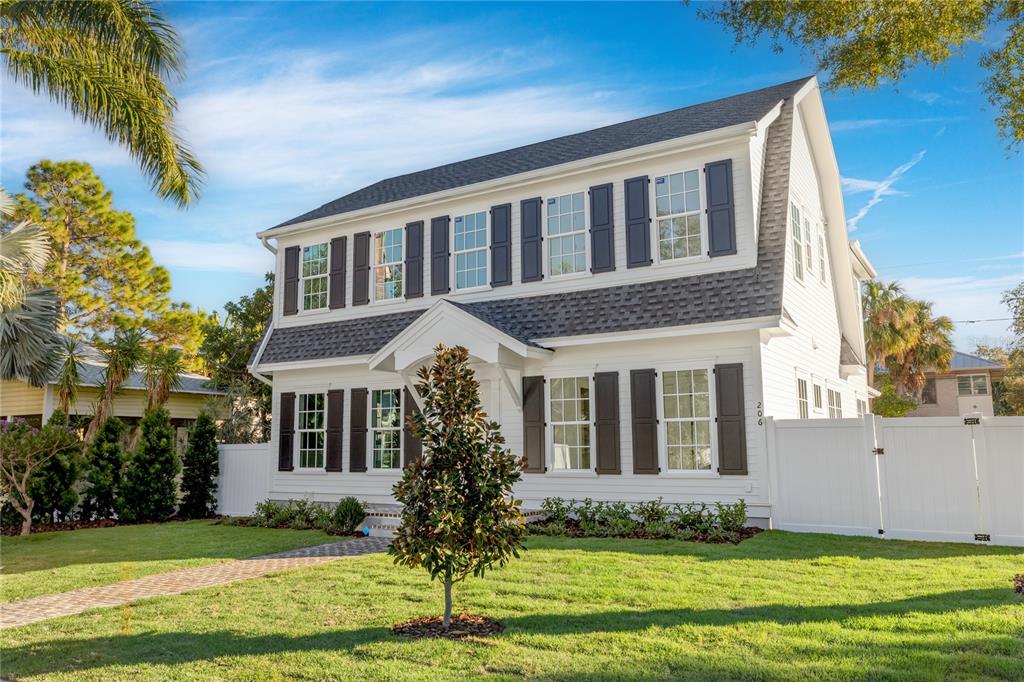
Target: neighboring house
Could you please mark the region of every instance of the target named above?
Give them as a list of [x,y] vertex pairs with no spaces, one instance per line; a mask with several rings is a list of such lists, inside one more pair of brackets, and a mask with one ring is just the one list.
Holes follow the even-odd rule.
[[983,416],[994,416],[993,399],[993,383],[1001,381],[1005,373],[1004,365],[972,355],[955,351],[948,371],[942,372],[930,371],[926,373],[926,380],[918,408],[905,416],[958,416],[978,413]]
[[[510,449],[526,457],[527,470],[515,493],[532,509],[548,496],[614,500],[747,501],[753,518],[767,518],[769,498],[763,417],[854,416],[867,399],[859,285],[875,273],[857,246],[847,242],[840,178],[817,80],[807,79],[384,180],[258,234],[276,256],[275,314],[250,364],[254,374],[272,377],[274,410],[271,444],[277,458],[269,489],[275,499],[310,496],[325,501],[348,495],[385,504],[404,464],[420,454],[419,444],[402,430],[403,416],[415,409],[414,376],[438,343],[468,347],[486,411],[501,424]],[[820,407],[809,401],[821,390]]]

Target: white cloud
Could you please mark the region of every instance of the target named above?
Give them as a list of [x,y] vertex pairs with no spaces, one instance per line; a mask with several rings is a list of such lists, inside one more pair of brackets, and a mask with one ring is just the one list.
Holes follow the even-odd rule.
[[911,99],[925,103],[929,105],[933,105],[941,99],[941,94],[933,92],[912,91],[906,94]]
[[146,244],[150,249],[157,263],[169,268],[214,272],[238,272],[250,274],[263,274],[273,269],[273,256],[260,245],[251,243],[182,241],[170,240],[146,240]]
[[856,230],[859,223],[874,207],[880,203],[885,196],[889,196],[893,194],[892,186],[907,172],[923,159],[926,152],[922,150],[916,154],[911,160],[895,168],[884,180],[875,182],[862,180],[856,182],[863,183],[872,183],[872,196],[864,206],[860,208],[856,214],[847,221],[848,229],[852,231]]
[[926,118],[913,118],[901,119],[881,118],[859,119],[841,119],[830,122],[830,129],[832,133],[849,132],[881,127],[890,128],[899,128],[915,126],[924,124],[943,123],[959,120],[958,118],[942,117],[928,117]]
[[904,195],[907,193],[884,186],[885,181],[876,181],[863,179],[843,177],[841,180],[844,192],[848,194],[854,194],[866,192],[872,192],[881,191],[883,196],[897,196]]

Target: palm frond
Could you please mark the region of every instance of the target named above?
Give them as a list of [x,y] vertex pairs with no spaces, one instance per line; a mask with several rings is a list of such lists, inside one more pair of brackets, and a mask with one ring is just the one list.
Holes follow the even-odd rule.
[[77,341],[70,337],[65,337],[63,347],[60,354],[60,368],[55,382],[58,399],[61,409],[65,414],[69,414],[70,406],[76,401],[81,380],[79,368],[84,358]]
[[57,315],[57,303],[52,291],[47,289],[37,289],[27,291],[20,305],[0,308],[0,379],[14,380],[19,379],[27,381],[34,386],[43,387],[58,364],[57,350],[60,339],[55,330]]
[[0,308],[13,310],[22,305],[27,294],[25,279],[27,272],[40,270],[45,266],[50,252],[48,237],[42,228],[28,221],[22,221],[9,230],[0,230]]

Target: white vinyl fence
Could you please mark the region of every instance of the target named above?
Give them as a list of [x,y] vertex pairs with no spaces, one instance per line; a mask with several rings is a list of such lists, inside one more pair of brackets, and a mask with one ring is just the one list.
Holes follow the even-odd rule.
[[1024,546],[1024,417],[936,417],[887,419],[867,415],[862,419],[808,420],[767,420],[772,527],[786,530],[881,536],[890,538],[971,542]]
[[270,485],[270,469],[268,465],[268,443],[219,445],[219,455],[220,475],[218,481],[218,513],[233,516],[244,516],[252,514],[257,503],[267,499]]

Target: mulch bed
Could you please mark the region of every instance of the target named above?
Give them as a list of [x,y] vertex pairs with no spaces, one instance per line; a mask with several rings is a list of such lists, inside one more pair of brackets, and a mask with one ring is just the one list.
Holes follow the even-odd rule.
[[485,637],[500,633],[505,629],[501,623],[487,617],[463,613],[452,616],[449,627],[446,631],[442,625],[443,621],[443,616],[429,616],[412,619],[408,621],[394,625],[390,630],[391,634],[411,638],[436,638],[459,639],[470,637]]
[[[568,519],[565,524],[565,531],[564,536],[577,538],[592,537],[603,537],[637,539],[672,539],[711,544],[737,544],[765,530],[758,527],[745,527],[737,533],[738,538],[735,542],[716,536],[709,536],[703,533],[696,533],[688,538],[675,538],[657,535],[649,535],[641,527],[628,534],[608,536],[592,535],[583,531],[576,519]],[[532,522],[527,527],[543,528],[547,526],[547,522]],[[546,533],[537,533],[545,535],[551,535]]]

